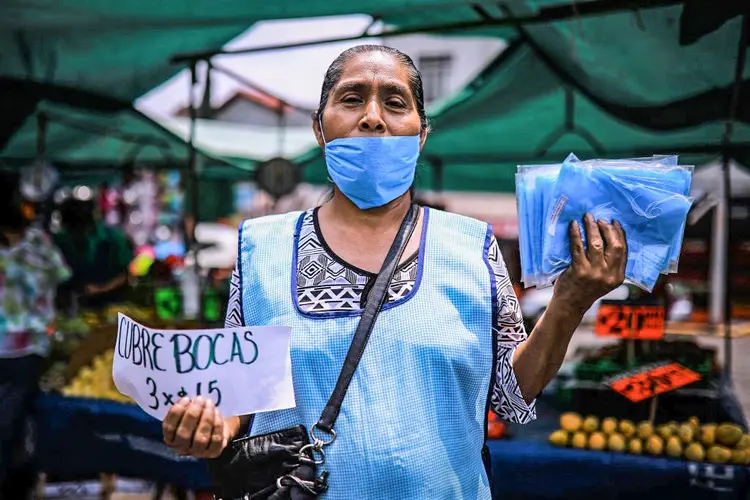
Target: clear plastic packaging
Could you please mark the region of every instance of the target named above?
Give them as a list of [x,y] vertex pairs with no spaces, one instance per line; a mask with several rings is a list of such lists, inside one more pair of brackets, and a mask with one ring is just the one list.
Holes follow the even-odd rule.
[[[655,155],[649,158],[580,161],[572,153],[562,164],[519,166],[516,176],[522,280],[525,287],[535,286],[541,288],[550,285],[570,265],[571,259],[567,227],[572,220],[581,221],[586,212],[609,222],[616,218],[625,228],[629,249],[626,280],[650,292],[659,275],[677,271],[678,262],[687,215],[693,200],[689,196],[692,179],[693,166],[679,166],[677,156]],[[581,230],[585,245],[585,231]]]
[[612,167],[605,161],[597,162],[575,162],[565,161],[560,171],[553,196],[554,202],[546,217],[547,228],[542,251],[544,255],[542,269],[544,274],[552,274],[569,266],[571,261],[567,228],[571,221],[581,221],[586,212],[590,213],[597,219],[603,219],[608,222],[616,219],[621,223],[626,234],[628,245],[628,261],[625,274],[628,281],[648,291],[652,290],[661,272],[668,269],[673,245],[680,240],[680,234],[693,200],[683,194],[685,185],[684,170],[677,167],[649,167],[644,164],[634,164],[634,168]]

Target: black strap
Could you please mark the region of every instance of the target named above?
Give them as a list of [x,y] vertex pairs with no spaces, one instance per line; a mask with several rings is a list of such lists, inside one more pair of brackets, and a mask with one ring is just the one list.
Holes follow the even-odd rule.
[[412,204],[398,232],[369,293],[367,301],[335,387],[316,425],[323,430],[330,433],[339,414],[343,400],[365,348],[378,314],[385,301],[390,284],[406,247],[414,232],[419,215],[419,205]]

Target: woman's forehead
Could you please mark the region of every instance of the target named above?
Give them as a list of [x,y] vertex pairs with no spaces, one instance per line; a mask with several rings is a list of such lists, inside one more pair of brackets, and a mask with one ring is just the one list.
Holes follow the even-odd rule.
[[377,51],[362,54],[358,54],[347,61],[342,68],[342,74],[338,84],[355,82],[360,83],[369,82],[373,83],[388,82],[392,84],[396,84],[400,83],[408,87],[409,77],[407,67],[391,54]]

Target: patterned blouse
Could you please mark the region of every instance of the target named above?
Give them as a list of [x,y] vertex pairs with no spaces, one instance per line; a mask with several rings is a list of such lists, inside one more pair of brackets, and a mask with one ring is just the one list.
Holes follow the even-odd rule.
[[47,329],[54,318],[54,299],[57,286],[70,277],[70,271],[57,248],[46,234],[40,230],[32,228],[27,231],[23,240],[16,245],[0,248],[0,358],[17,357],[34,354],[46,355],[49,344]]
[[[297,295],[300,307],[307,313],[360,310],[361,297],[369,291],[369,284],[376,275],[346,263],[327,246],[319,227],[316,207],[306,212],[302,223],[298,246]],[[513,355],[517,346],[527,338],[519,304],[497,242],[493,236],[489,251],[489,260],[493,270],[496,283],[498,311],[494,321],[494,332],[497,345],[497,356],[494,362],[495,375],[491,398],[491,410],[507,421],[524,424],[536,418],[535,403],[527,404],[523,398],[512,365]],[[419,252],[416,253],[400,264],[391,283],[387,301],[392,302],[409,294],[416,284]],[[242,312],[239,274],[236,267],[231,278],[229,303],[225,323],[226,327],[233,328],[244,326]]]

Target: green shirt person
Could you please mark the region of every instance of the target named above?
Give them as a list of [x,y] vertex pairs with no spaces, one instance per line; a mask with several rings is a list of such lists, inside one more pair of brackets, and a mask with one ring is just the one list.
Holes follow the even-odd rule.
[[55,242],[62,252],[73,273],[72,279],[67,283],[67,288],[79,294],[84,306],[101,307],[122,301],[127,281],[128,267],[133,257],[133,250],[124,232],[117,228],[106,226],[95,220],[93,202],[70,199],[64,203],[61,210],[63,230],[56,235]]

